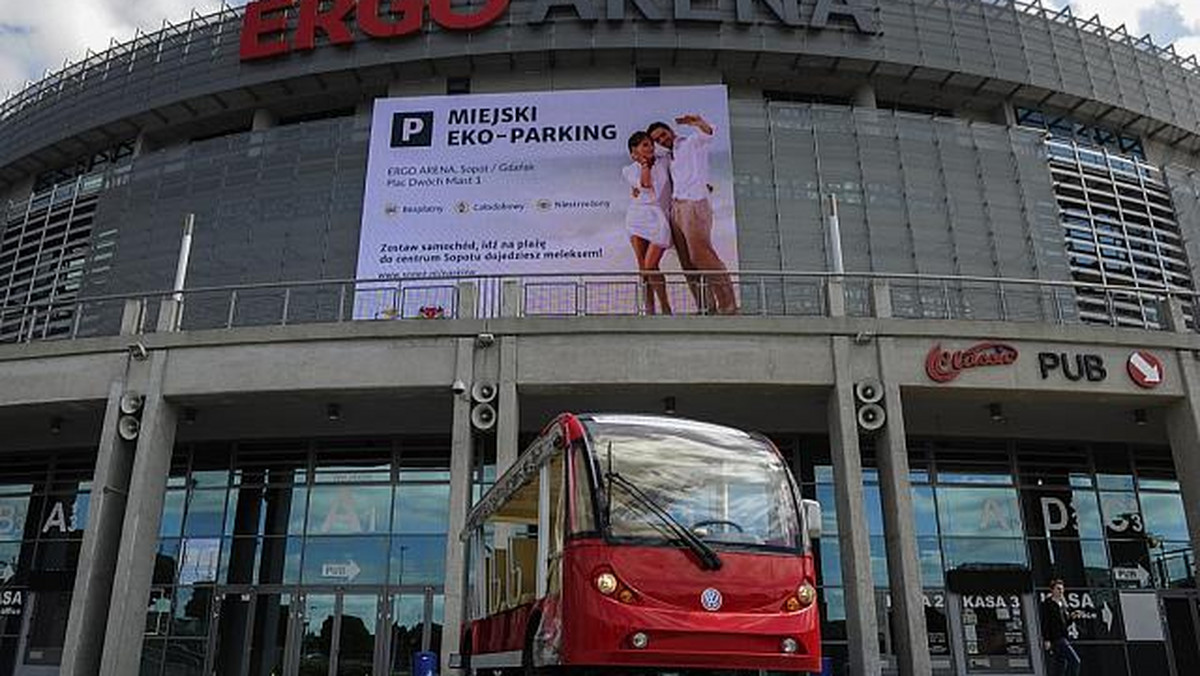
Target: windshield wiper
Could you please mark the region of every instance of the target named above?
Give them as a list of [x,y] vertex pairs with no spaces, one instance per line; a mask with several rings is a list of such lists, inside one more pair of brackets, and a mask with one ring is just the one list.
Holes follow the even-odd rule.
[[[649,512],[656,517],[672,532],[677,536],[679,540],[696,554],[700,561],[702,569],[718,571],[722,566],[722,561],[714,550],[694,533],[680,523],[636,485],[610,469],[606,476],[610,487],[615,484],[621,487],[641,504]],[[611,491],[608,499],[610,506],[612,499]]]

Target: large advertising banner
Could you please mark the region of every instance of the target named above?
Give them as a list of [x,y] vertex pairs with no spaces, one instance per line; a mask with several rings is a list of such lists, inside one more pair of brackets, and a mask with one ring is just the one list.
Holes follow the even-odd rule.
[[737,299],[727,275],[705,275],[703,286],[683,272],[737,270],[737,247],[727,96],[724,86],[700,86],[377,99],[373,116],[357,272],[358,279],[387,281],[375,289],[358,289],[355,314],[358,319],[413,315],[390,289],[433,284],[429,278],[622,273],[630,283],[641,270],[645,285],[628,284],[634,292],[624,301],[648,312],[694,311],[698,302],[709,312],[734,312]]

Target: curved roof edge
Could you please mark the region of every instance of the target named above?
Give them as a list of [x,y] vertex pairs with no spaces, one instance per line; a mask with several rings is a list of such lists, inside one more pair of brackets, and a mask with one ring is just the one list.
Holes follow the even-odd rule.
[[[203,15],[193,11],[192,15],[185,23],[173,24],[164,19],[163,28],[149,34],[136,31],[133,39],[119,43],[113,40],[108,49],[94,53],[89,49],[82,60],[67,63],[59,70],[47,73],[44,77],[7,96],[0,104],[0,122],[29,106],[39,103],[49,94],[59,93],[68,86],[83,86],[86,72],[130,51],[153,45],[159,45],[176,36],[189,33],[198,25],[205,26],[243,16],[245,9],[225,5],[222,9]],[[1173,45],[1161,46],[1155,43],[1149,33],[1137,38],[1122,25],[1112,29],[1104,24],[1098,14],[1086,19],[1075,14],[1069,5],[1060,10],[1045,6],[1042,0],[976,0],[982,4],[1016,9],[1049,22],[1055,22],[1073,27],[1131,47],[1154,56],[1193,74],[1200,73],[1200,59],[1195,55],[1182,55],[1176,52]],[[884,2],[895,0],[878,0]]]

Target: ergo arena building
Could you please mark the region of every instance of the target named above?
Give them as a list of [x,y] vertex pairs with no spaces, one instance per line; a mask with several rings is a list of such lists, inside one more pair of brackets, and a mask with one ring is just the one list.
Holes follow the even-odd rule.
[[[1195,61],[1102,23],[1020,0],[491,0],[480,2],[266,0],[138,35],[30,85],[0,105],[0,675],[404,674],[424,637],[449,668],[468,598],[461,529],[468,508],[551,417],[564,410],[670,413],[767,432],[789,460],[804,494],[822,502],[825,535],[818,543],[823,644],[837,674],[1047,674],[1036,609],[1051,578],[1065,578],[1075,643],[1089,675],[1196,674],[1200,668],[1200,606],[1193,555],[1200,546],[1200,340],[1193,320],[1200,253],[1200,69]],[[673,316],[650,315],[632,250],[612,247],[614,268],[520,267],[510,257],[489,268],[363,277],[361,245],[379,214],[363,206],[376,158],[372,112],[400,98],[487,108],[486,93],[553,103],[574,89],[609,99],[586,114],[610,114],[698,89],[721,96],[709,200],[734,233],[722,258],[729,275],[679,275],[674,249],[662,259]],[[411,204],[422,202],[428,232],[511,223],[468,198],[439,202],[425,186],[385,206],[402,244]],[[556,193],[535,204],[518,195],[523,177],[489,176],[493,200],[563,227],[586,217]],[[614,152],[600,167],[619,182],[629,126],[601,131]],[[733,288],[737,307],[709,308],[703,289]],[[879,413],[860,384],[879,382]]]

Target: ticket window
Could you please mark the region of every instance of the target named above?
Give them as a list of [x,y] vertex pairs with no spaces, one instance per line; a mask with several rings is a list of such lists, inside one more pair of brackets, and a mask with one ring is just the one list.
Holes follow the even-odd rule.
[[1033,595],[1028,593],[1001,593],[974,592],[950,594],[948,601],[951,629],[960,674],[986,674],[992,676],[1012,676],[1041,673],[1041,652],[1038,645],[1037,617]]

